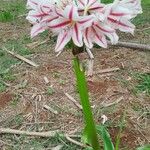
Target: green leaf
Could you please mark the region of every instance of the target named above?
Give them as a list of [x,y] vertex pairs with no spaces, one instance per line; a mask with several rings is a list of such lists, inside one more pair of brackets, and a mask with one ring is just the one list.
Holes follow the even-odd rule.
[[87,84],[85,76],[84,71],[81,70],[79,61],[77,57],[75,58],[74,59],[74,68],[76,76],[78,89],[80,97],[81,103],[83,110],[84,117],[86,126],[84,131],[83,140],[86,142],[88,142],[88,144],[92,145],[93,149],[96,150],[100,150],[100,147],[97,135],[94,121],[91,107],[90,106],[89,97],[88,93]]
[[111,140],[110,134],[108,132],[105,127],[106,126],[100,125],[96,127],[98,133],[102,139],[104,144],[104,150],[114,150],[114,146]]
[[137,148],[137,150],[150,150],[150,145],[147,145]]

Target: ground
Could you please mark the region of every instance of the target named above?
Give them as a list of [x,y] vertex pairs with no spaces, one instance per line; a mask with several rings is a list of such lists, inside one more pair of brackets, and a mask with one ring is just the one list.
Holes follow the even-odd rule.
[[[54,50],[56,39],[51,37],[43,44],[39,44],[49,37],[50,33],[46,32],[33,39],[30,38],[30,25],[25,19],[26,10],[24,0],[11,2],[9,1],[2,1],[0,8],[0,94],[0,127],[32,131],[40,131],[59,130],[65,133],[81,133],[83,128],[84,123],[82,113],[65,95],[66,92],[73,97],[79,102],[79,97],[76,85],[76,82],[72,66],[72,62],[73,56],[70,49],[66,48],[60,56],[56,57]],[[150,143],[150,87],[150,51],[111,46],[107,49],[95,48],[92,50],[95,57],[94,70],[95,74],[91,77],[87,77],[90,98],[96,123],[101,124],[101,117],[104,113],[108,118],[106,124],[113,140],[115,142],[120,129],[121,129],[120,140],[121,138],[120,150],[133,150],[142,145]],[[0,134],[0,149],[15,150],[27,150],[31,149],[38,150],[46,150],[56,146],[62,144],[64,150],[76,150],[82,148],[75,145],[60,137],[48,138],[39,138],[31,137],[6,134]],[[134,36],[127,34],[120,34],[120,41],[136,42],[150,44],[150,29],[149,10],[150,4],[147,0],[143,0],[142,3],[144,10],[143,16],[141,15],[134,22],[137,26]],[[9,54],[5,50],[13,51],[29,59],[39,65],[37,68],[29,65]],[[120,70],[108,73],[99,73],[101,70],[116,67]],[[109,104],[114,102],[120,98],[120,102],[104,108],[104,104]],[[56,111],[51,111],[44,108],[45,104]],[[50,83],[44,82],[46,77]]]

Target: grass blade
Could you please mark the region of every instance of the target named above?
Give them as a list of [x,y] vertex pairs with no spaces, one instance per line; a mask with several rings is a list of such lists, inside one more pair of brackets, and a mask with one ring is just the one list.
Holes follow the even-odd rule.
[[98,127],[97,125],[97,129],[96,127],[98,133],[102,139],[104,144],[104,150],[114,150],[114,146],[111,140],[111,138],[106,128],[104,127],[106,126],[100,125]]

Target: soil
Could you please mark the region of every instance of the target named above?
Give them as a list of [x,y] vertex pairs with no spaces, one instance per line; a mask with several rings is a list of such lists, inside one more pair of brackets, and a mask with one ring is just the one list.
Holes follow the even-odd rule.
[[2,93],[0,93],[0,109],[4,109],[7,105],[10,105],[8,104],[12,101],[10,100],[13,100],[13,94],[4,92]]
[[[82,112],[66,97],[64,93],[67,92],[79,102],[79,96],[76,89],[76,85],[72,65],[72,57],[71,50],[66,50],[58,57],[55,56],[53,42],[50,40],[48,44],[43,45],[31,50],[33,54],[30,59],[40,65],[38,68],[31,67],[23,62],[13,67],[12,71],[17,77],[15,81],[10,83],[12,85],[6,90],[11,92],[0,93],[0,122],[6,123],[4,122],[13,116],[11,115],[16,113],[18,109],[18,114],[22,114],[24,120],[29,126],[22,124],[22,128],[19,126],[22,130],[28,130],[28,127],[31,127],[30,124],[35,123],[35,116],[37,116],[38,122],[44,122],[40,127],[44,130],[53,130],[58,129],[65,133],[69,133],[75,131],[79,132],[82,130],[84,121],[83,120]],[[125,148],[129,150],[133,150],[140,145],[147,144],[150,139],[149,132],[150,134],[150,129],[148,126],[149,118],[150,117],[142,114],[150,109],[149,96],[142,94],[136,95],[132,92],[134,87],[134,77],[130,74],[133,72],[145,73],[150,71],[150,52],[142,51],[118,47],[110,47],[110,49],[94,48],[93,51],[95,58],[94,70],[97,71],[109,68],[118,67],[121,69],[116,72],[104,74],[97,74],[92,77],[87,77],[91,103],[94,107],[93,111],[95,115],[96,122],[100,123],[102,114],[105,114],[108,118],[111,128],[109,128],[110,134],[115,142],[119,130],[120,118],[126,111],[127,113],[125,127],[121,133],[121,148]],[[18,39],[24,35],[29,36],[29,24],[26,23],[20,28],[16,26],[14,30],[14,25],[7,23],[0,23],[1,30],[0,37],[0,44],[5,44],[10,39]],[[132,42],[136,40],[141,41],[144,37],[147,44],[149,35],[139,32],[135,34],[135,37],[129,36]],[[19,101],[15,109],[10,109],[10,103],[14,94],[19,96]],[[122,96],[123,100],[115,105],[107,108],[101,108],[102,103],[111,103],[115,101]],[[43,108],[45,104],[58,111],[58,115],[56,115],[52,112]],[[14,88],[24,81],[27,81],[27,85],[23,88]],[[49,86],[55,92],[48,93]],[[47,85],[45,82],[44,77],[48,78],[49,82]],[[33,40],[32,42],[39,40],[43,41],[38,37]],[[126,40],[126,37],[122,36],[121,40]],[[124,81],[130,82],[129,84],[125,85]],[[136,122],[131,124],[130,120]],[[43,125],[45,122],[49,126]],[[11,128],[11,124],[6,126]],[[5,113],[5,117],[1,116]],[[137,130],[134,130],[136,126]],[[22,34],[15,34],[20,33]]]

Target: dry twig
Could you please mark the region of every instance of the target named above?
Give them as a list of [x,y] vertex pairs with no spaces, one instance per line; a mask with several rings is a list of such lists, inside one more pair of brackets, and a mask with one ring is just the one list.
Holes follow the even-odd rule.
[[41,42],[37,41],[32,43],[27,44],[26,46],[31,49],[33,49],[48,42],[49,40],[49,38],[47,38],[47,39]]
[[21,60],[34,67],[38,67],[40,65],[38,65],[32,61],[20,55],[8,50],[4,47],[3,49],[8,53],[20,60]]
[[71,96],[67,93],[65,93],[65,94],[71,102],[73,102],[75,105],[76,106],[81,110],[82,110],[82,106]]
[[[142,44],[135,43],[125,42],[119,42],[115,45],[113,46],[116,46],[123,47],[137,49],[146,50],[150,50],[150,45]],[[111,45],[111,44],[109,41],[108,43]]]
[[123,100],[123,96],[122,96],[115,101],[111,103],[101,104],[101,107],[109,107],[113,105],[117,104]]
[[57,131],[40,132],[37,132],[23,131],[13,129],[5,128],[0,128],[0,134],[10,134],[25,135],[32,136],[47,137],[53,137],[59,132]]
[[31,136],[46,137],[54,137],[58,134],[60,135],[58,136],[64,137],[71,142],[77,145],[82,147],[86,147],[87,146],[83,144],[72,139],[74,137],[81,137],[77,135],[75,135],[61,134],[60,131],[52,131],[42,132],[38,132],[22,131],[13,129],[5,128],[0,128],[0,134],[11,134],[24,135]]
[[45,109],[50,111],[51,112],[56,115],[58,115],[58,111],[54,110],[54,109],[47,105],[44,105],[43,108],[45,108]]
[[72,143],[78,145],[78,146],[86,148],[88,146],[86,145],[85,145],[71,138],[67,135],[65,135],[66,139]]
[[55,147],[50,150],[59,150],[63,148],[63,145],[59,145]]
[[110,68],[101,70],[94,73],[93,74],[93,75],[100,74],[108,73],[118,71],[121,69],[117,67],[113,68]]

